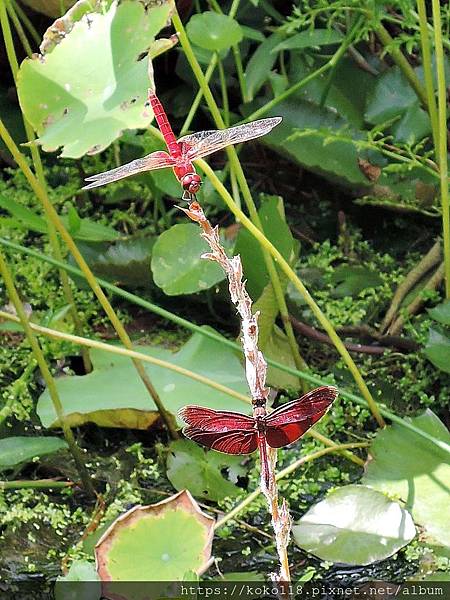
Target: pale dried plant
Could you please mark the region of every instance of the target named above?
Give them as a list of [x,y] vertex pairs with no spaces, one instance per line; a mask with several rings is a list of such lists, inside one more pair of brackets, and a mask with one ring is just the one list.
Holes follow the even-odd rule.
[[[207,242],[211,251],[203,254],[201,258],[217,262],[227,274],[230,296],[232,301],[236,308],[241,320],[241,341],[245,358],[245,371],[253,405],[261,399],[267,400],[270,390],[266,385],[267,364],[262,353],[258,347],[258,320],[259,312],[252,313],[252,301],[246,289],[246,283],[243,279],[242,263],[239,254],[229,258],[221,244],[218,227],[213,227],[205,216],[202,208],[197,201],[192,201],[187,208],[179,207],[191,220],[199,224],[201,228],[201,237]],[[268,467],[267,482],[262,469],[260,481],[261,489],[268,503],[272,521],[280,564],[280,572],[271,574],[273,581],[289,582],[290,578],[287,548],[290,539],[291,519],[286,500],[282,499],[280,505],[275,474],[277,451],[265,444]]]

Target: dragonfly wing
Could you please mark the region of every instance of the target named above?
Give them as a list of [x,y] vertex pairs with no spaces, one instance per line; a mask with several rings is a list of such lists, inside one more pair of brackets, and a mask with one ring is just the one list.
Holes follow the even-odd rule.
[[144,171],[174,166],[176,161],[165,151],[156,151],[142,158],[134,160],[126,164],[111,170],[85,178],[90,183],[82,188],[89,189],[104,185]]
[[308,393],[298,399],[281,406],[266,417],[266,436],[267,442],[271,447],[276,448],[282,447],[292,443],[298,439],[325,414],[332,402],[336,399],[338,392],[336,388],[329,386],[323,386]]
[[184,156],[189,160],[194,160],[208,155],[224,148],[230,145],[236,144],[260,137],[268,133],[282,121],[281,116],[253,121],[249,123],[222,130],[215,130],[199,132],[182,137],[178,141],[182,148]]
[[183,431],[184,435],[195,442],[212,449],[223,453],[236,455],[249,454],[255,451],[257,447],[257,434],[256,430],[251,431],[247,430],[235,429],[225,432],[209,431],[201,430],[194,426],[187,426]]
[[179,410],[178,415],[184,420],[187,425],[206,432],[212,432],[225,433],[231,430],[246,430],[250,431],[254,429],[255,425],[255,421],[252,417],[231,411],[221,411],[207,408],[195,405],[188,405]]

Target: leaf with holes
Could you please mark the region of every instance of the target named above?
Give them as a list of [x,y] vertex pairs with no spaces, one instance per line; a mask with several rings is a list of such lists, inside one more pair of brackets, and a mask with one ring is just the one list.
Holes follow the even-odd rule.
[[151,7],[146,10],[141,2],[125,1],[120,4],[114,1],[106,12],[91,12],[82,16],[73,26],[69,33],[47,54],[34,56],[22,62],[18,75],[18,91],[20,104],[27,119],[39,134],[39,143],[47,152],[63,148],[61,156],[74,158],[99,152],[105,148],[120,135],[123,130],[147,127],[153,116],[150,109],[144,109],[148,84],[147,59],[138,60],[141,54],[147,51],[157,33],[166,25],[170,12],[170,2]]
[[[239,475],[243,475],[246,471],[241,466],[243,456],[233,456],[213,451],[206,451],[194,443],[187,440],[178,440],[169,445],[167,459],[167,476],[176,490],[188,489],[196,497],[200,497],[214,501],[219,501],[226,497],[235,497],[241,490],[234,483]],[[223,472],[228,473],[228,477],[223,476]]]

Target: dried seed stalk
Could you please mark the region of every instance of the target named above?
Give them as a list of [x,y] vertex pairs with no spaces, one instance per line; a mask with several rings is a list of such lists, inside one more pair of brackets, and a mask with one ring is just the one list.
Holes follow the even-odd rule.
[[[224,270],[228,279],[231,299],[236,308],[241,320],[241,342],[244,350],[246,376],[253,402],[262,399],[267,400],[270,390],[265,386],[267,364],[262,353],[258,347],[258,320],[259,312],[252,314],[252,301],[247,292],[243,278],[241,259],[239,255],[228,258],[220,241],[218,226],[212,227],[198,202],[193,200],[187,208],[180,208],[191,220],[199,224],[202,230],[201,236],[205,239],[212,251],[202,254],[202,258],[217,262]],[[288,582],[290,578],[287,548],[289,542],[291,526],[291,519],[285,499],[279,504],[275,470],[277,451],[266,444],[266,451],[268,458],[268,485],[261,470],[261,489],[268,503],[275,535],[277,550],[280,562],[280,572],[272,575],[273,580],[277,581]]]

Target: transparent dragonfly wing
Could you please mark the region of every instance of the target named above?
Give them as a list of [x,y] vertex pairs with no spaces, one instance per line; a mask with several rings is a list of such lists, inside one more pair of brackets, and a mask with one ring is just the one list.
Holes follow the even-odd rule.
[[268,133],[283,120],[281,116],[253,121],[249,123],[233,127],[223,130],[213,130],[194,133],[181,138],[177,141],[182,147],[184,156],[189,160],[194,160],[208,155],[229,146],[260,137]]
[[144,171],[164,168],[173,166],[177,163],[166,151],[157,151],[147,155],[142,158],[134,160],[126,164],[111,170],[85,178],[89,183],[82,189],[89,189],[101,186]]

